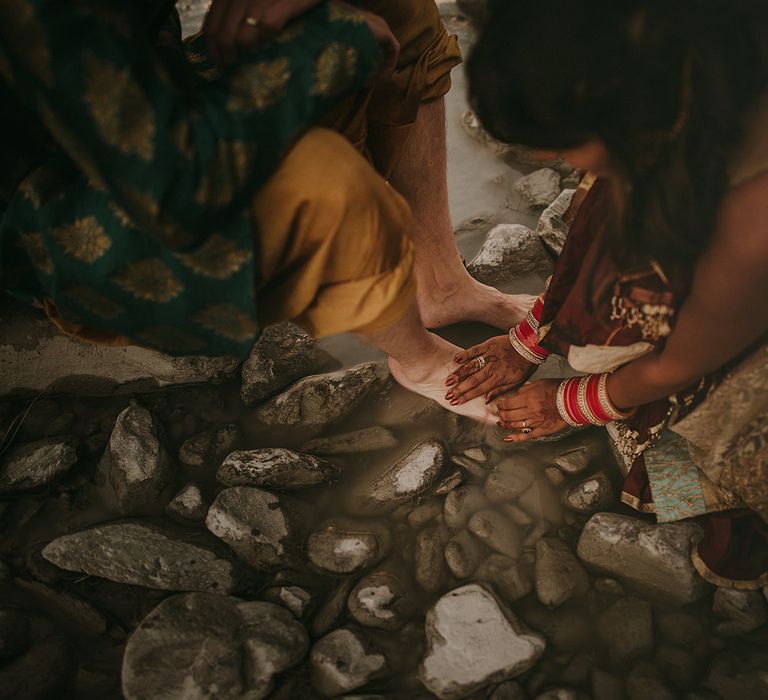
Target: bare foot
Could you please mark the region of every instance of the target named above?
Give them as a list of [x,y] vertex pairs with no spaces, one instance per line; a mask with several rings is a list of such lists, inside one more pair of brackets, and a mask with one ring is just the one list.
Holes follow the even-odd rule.
[[396,381],[407,389],[435,401],[448,410],[460,414],[489,425],[496,425],[498,418],[491,410],[493,406],[486,405],[482,396],[462,404],[452,406],[445,398],[445,376],[456,368],[453,358],[462,349],[430,333],[433,343],[433,351],[418,357],[397,360],[389,357],[389,369]]
[[533,305],[537,297],[526,295],[510,295],[479,282],[463,271],[462,277],[455,283],[446,288],[431,282],[419,283],[418,304],[425,328],[437,328],[463,321],[479,321],[503,330],[508,330],[522,320]]

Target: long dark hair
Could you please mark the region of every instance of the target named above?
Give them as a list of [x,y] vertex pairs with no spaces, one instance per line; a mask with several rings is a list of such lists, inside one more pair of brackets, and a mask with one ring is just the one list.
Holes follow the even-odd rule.
[[593,138],[605,143],[621,175],[625,194],[611,234],[614,254],[624,262],[651,258],[690,263],[700,254],[711,236],[718,208],[727,187],[729,159],[743,137],[745,114],[766,89],[768,58],[763,44],[768,23],[768,4],[760,0],[560,0],[491,0],[491,7],[467,64],[471,102],[484,128],[501,141],[557,150],[578,146]]

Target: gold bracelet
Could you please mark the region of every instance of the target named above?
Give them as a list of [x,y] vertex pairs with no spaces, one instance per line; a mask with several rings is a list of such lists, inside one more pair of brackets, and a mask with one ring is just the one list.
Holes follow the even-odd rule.
[[621,420],[630,417],[634,412],[634,410],[623,412],[618,409],[609,398],[607,391],[607,379],[610,373],[602,373],[598,383],[598,396],[601,406],[607,415],[611,416],[612,420]]
[[509,332],[509,339],[512,346],[522,357],[533,364],[540,365],[544,362],[544,359],[536,355],[517,338],[514,327]]

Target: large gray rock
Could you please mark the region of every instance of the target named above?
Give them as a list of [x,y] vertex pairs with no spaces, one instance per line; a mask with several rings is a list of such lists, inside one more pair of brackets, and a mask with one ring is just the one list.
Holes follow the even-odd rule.
[[106,449],[98,465],[97,481],[106,495],[120,513],[127,514],[152,507],[158,500],[162,491],[170,480],[171,470],[169,457],[159,438],[158,423],[148,410],[138,405],[132,405],[123,410],[118,416]]
[[552,268],[551,260],[540,240],[532,230],[519,224],[499,224],[490,231],[480,250],[473,260],[467,265],[467,269],[474,278],[483,283],[496,285],[533,272],[548,271]]
[[280,391],[295,381],[318,369],[321,364],[328,359],[328,355],[317,348],[314,339],[289,322],[282,322],[265,328],[253,347],[251,353],[242,366],[241,396],[246,405],[262,401]]
[[208,476],[214,472],[226,455],[234,450],[241,438],[240,430],[236,424],[229,424],[218,428],[214,428],[192,436],[184,441],[179,451],[179,461],[197,474]]
[[0,302],[0,326],[3,330],[0,342],[0,396],[48,393],[68,393],[80,395],[110,395],[116,393],[135,393],[175,385],[218,381],[231,375],[238,368],[239,360],[229,357],[182,356],[174,357],[139,346],[115,347],[82,342],[58,332],[50,321],[40,312],[19,303],[6,299]]
[[371,567],[378,563],[389,553],[391,545],[391,537],[387,528],[381,523],[366,521],[360,522],[346,519],[336,518],[325,523],[310,535],[307,542],[307,555],[314,565],[325,571],[337,574],[348,574],[358,572]]
[[308,650],[308,636],[302,625],[284,608],[267,602],[245,602],[226,596],[203,593],[172,596],[159,604],[141,623],[128,639],[123,660],[122,685],[125,700],[188,700],[192,698],[215,698],[219,700],[259,700],[266,697],[272,689],[275,676],[299,662]]
[[417,496],[430,488],[438,478],[444,466],[446,458],[446,448],[442,442],[434,440],[418,443],[388,469],[372,481],[366,479],[356,484],[348,499],[349,510],[358,515],[369,515],[385,513],[394,509],[399,505]]
[[469,584],[442,596],[428,611],[425,625],[428,647],[427,653],[419,668],[419,677],[429,690],[443,700],[465,697],[483,688],[515,677],[532,668],[544,652],[545,642],[541,636],[530,631],[487,589],[477,584]]
[[374,451],[391,448],[398,445],[398,441],[395,435],[385,427],[375,426],[351,432],[327,437],[317,438],[309,441],[302,446],[302,451],[314,454],[344,454]]
[[528,206],[534,209],[542,209],[552,204],[561,193],[560,174],[551,168],[540,168],[522,177],[515,183],[514,188],[517,193]]
[[646,595],[672,602],[683,604],[691,603],[704,595],[711,588],[699,575],[693,566],[690,556],[691,549],[701,536],[701,528],[696,524],[688,521],[665,524],[649,524],[632,517],[609,513],[598,513],[591,518],[583,530],[579,539],[577,553],[586,564],[600,572],[616,578]]
[[250,582],[252,578],[234,558],[212,538],[196,537],[194,542],[189,541],[188,535],[147,525],[140,522],[124,522],[101,525],[78,533],[65,535],[54,540],[43,549],[43,557],[62,569],[104,578],[120,583],[137,585],[161,590],[231,592]]
[[311,650],[310,657],[312,684],[322,694],[328,697],[333,697],[352,691],[365,685],[373,679],[386,673],[387,663],[385,656],[372,648],[358,630],[343,628],[334,631],[317,641]]
[[299,381],[277,396],[271,399],[257,409],[256,415],[259,420],[268,425],[277,426],[302,426],[320,428],[330,424],[349,414],[362,400],[371,391],[388,376],[388,371],[379,363],[364,363],[352,368],[325,374],[309,376]]
[[535,577],[537,597],[542,604],[553,607],[557,607],[573,597],[578,597],[586,594],[590,587],[590,580],[583,566],[565,543],[560,540],[552,538],[543,538],[536,543]]
[[432,525],[421,530],[417,535],[414,553],[414,568],[415,578],[419,586],[429,593],[436,593],[442,589],[448,579],[448,567],[444,555],[444,549],[447,539],[445,530],[437,525]]
[[301,454],[285,448],[265,448],[253,450],[233,452],[226,457],[217,471],[217,477],[220,482],[228,486],[253,486],[289,490],[300,489],[334,481],[340,475],[337,467],[312,455]]
[[303,518],[300,505],[288,499],[257,488],[239,486],[224,489],[218,494],[205,519],[206,527],[232,549],[244,562],[258,569],[288,565],[297,559]]
[[558,256],[562,251],[568,230],[564,217],[572,201],[576,189],[566,189],[558,195],[556,199],[549,205],[541,215],[536,231],[542,242],[550,250]]
[[68,438],[48,438],[36,442],[19,445],[10,449],[0,460],[0,494],[9,495],[46,486],[67,472],[77,462],[76,440]]

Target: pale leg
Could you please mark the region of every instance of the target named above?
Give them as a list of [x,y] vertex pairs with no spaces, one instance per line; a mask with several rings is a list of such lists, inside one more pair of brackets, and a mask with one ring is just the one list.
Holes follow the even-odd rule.
[[457,406],[450,406],[444,397],[446,392],[445,378],[456,366],[453,358],[462,349],[425,330],[415,303],[403,317],[391,326],[381,331],[357,334],[363,341],[380,349],[389,355],[389,368],[396,381],[409,390],[436,401],[446,409],[488,424],[495,424],[498,420],[481,397]]
[[446,165],[445,107],[444,98],[421,105],[404,153],[391,178],[391,183],[408,201],[413,211],[415,226],[411,234],[414,243],[416,258],[415,270],[418,292],[418,304],[422,319],[427,327],[436,328],[460,321],[470,320],[479,321],[507,330],[522,319],[536,298],[526,295],[507,295],[472,278],[464,266],[455,242],[452,224],[449,216]]

